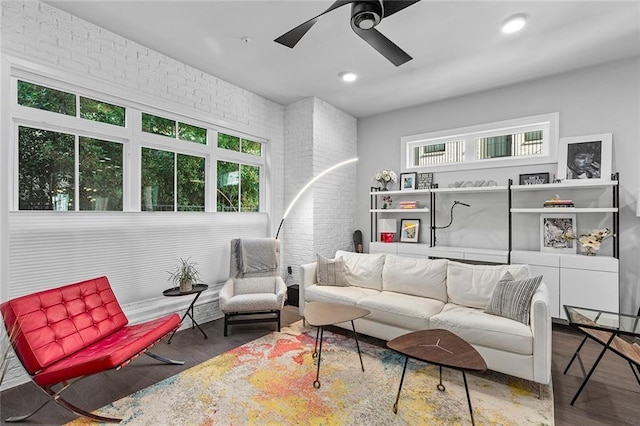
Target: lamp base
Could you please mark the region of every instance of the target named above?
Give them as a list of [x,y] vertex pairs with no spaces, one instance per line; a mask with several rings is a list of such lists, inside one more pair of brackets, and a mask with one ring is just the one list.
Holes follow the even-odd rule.
[[393,243],[395,238],[395,233],[382,233],[381,232],[380,237],[381,242],[388,243]]

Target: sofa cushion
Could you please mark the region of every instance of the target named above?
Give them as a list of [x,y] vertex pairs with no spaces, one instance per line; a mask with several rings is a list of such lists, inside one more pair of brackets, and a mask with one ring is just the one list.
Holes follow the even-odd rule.
[[542,280],[542,276],[533,277],[518,281],[514,281],[511,274],[508,271],[497,284],[489,303],[485,309],[487,313],[501,316],[515,320],[527,325],[529,324],[529,316],[532,296],[539,286]]
[[318,254],[317,257],[317,284],[323,286],[348,286],[345,275],[344,259],[341,256],[333,259],[329,259]]
[[382,272],[385,260],[385,254],[364,254],[349,252],[337,251],[335,257],[343,257],[345,264],[345,274],[347,282],[350,286],[354,286],[372,289],[382,291]]
[[382,291],[378,294],[365,297],[358,301],[357,306],[363,308],[367,309],[371,312],[366,318],[369,320],[390,324],[413,330],[417,330],[429,328],[429,319],[434,315],[440,312],[444,306],[444,302],[434,299],[409,295],[395,292]]
[[515,280],[521,280],[529,277],[529,270],[527,265],[475,265],[449,261],[447,273],[447,290],[449,302],[464,306],[484,309],[490,301],[492,294],[497,283],[506,272],[510,272]]
[[330,286],[325,286],[311,285],[305,289],[305,301],[308,302],[314,301],[345,304],[352,305],[356,305],[357,302],[364,297],[380,293],[376,290],[353,286],[342,287]]
[[395,255],[386,255],[382,276],[383,290],[417,296],[436,299],[447,303],[447,298],[446,277],[448,260],[444,259],[435,260],[415,258],[402,257]]
[[506,318],[485,313],[482,309],[471,308],[449,303],[448,302],[440,313],[430,318],[430,328],[446,329],[456,334],[471,344],[524,355],[531,355],[533,351],[533,338],[531,328],[519,322]]

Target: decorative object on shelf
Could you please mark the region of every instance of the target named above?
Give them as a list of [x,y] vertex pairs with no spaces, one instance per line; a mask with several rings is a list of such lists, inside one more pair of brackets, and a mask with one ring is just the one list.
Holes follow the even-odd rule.
[[395,183],[398,177],[396,173],[392,170],[385,169],[378,172],[374,175],[373,180],[377,181],[381,185],[380,190],[383,191],[387,191],[389,183]]
[[433,173],[417,173],[416,188],[417,189],[430,189],[433,183]]
[[380,241],[387,243],[393,243],[395,239],[396,227],[396,219],[378,219],[378,231],[380,234]]
[[612,156],[612,133],[600,134],[576,137],[561,138],[559,145],[557,178],[561,180],[582,180],[586,181],[601,180],[611,180]]
[[615,236],[609,228],[605,228],[601,229],[597,229],[593,230],[588,234],[582,234],[578,240],[580,244],[581,250],[581,254],[589,256],[595,256],[601,247],[601,244],[607,239]]
[[551,199],[544,202],[544,208],[563,208],[574,207],[574,204],[572,200],[565,200],[561,199],[559,195],[557,193],[554,198]]
[[391,209],[393,200],[391,196],[390,195],[387,195],[383,196],[383,202],[382,209]]
[[522,185],[546,184],[550,182],[550,173],[534,173],[532,174],[519,174],[519,184]]
[[417,243],[419,238],[420,219],[401,219],[401,229],[400,242],[408,242]]
[[419,206],[419,202],[415,200],[408,200],[404,201],[400,201],[399,204],[400,209],[415,209]]
[[417,172],[410,172],[408,173],[401,173],[400,178],[400,190],[402,191],[415,190],[416,188]]
[[196,267],[196,263],[190,261],[190,258],[185,259],[180,257],[179,263],[174,269],[173,271],[167,271],[170,276],[169,281],[172,281],[176,287],[179,287],[181,292],[188,292],[192,291],[193,285],[197,284],[200,274]]
[[541,251],[552,252],[556,253],[560,252],[565,253],[577,253],[574,242],[576,238],[576,214],[540,214],[541,246]]
[[459,181],[449,184],[447,188],[456,188],[477,187],[487,187],[498,186],[497,182],[493,180],[478,180],[474,182],[472,181]]

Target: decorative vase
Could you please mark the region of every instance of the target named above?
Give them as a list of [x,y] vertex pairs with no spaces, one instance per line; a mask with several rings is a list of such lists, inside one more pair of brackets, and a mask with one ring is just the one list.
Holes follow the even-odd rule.
[[189,279],[185,279],[180,281],[180,292],[183,293],[191,292],[193,287],[193,281]]
[[387,181],[386,181],[383,180],[378,182],[383,186],[378,190],[383,191],[388,191],[388,189],[387,187],[389,182]]
[[587,246],[581,246],[581,254],[587,256],[596,256],[597,254],[597,249],[593,248],[595,247]]

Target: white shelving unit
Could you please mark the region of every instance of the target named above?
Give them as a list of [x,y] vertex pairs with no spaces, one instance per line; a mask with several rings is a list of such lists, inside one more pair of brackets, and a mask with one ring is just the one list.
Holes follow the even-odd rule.
[[[602,207],[542,208],[512,208],[510,199],[510,214],[573,213],[577,215],[584,214],[612,214],[612,229],[616,236],[614,240],[613,256],[586,256],[579,254],[565,254],[527,250],[512,250],[512,239],[516,233],[512,228],[510,232],[510,263],[521,263],[529,265],[533,274],[543,275],[545,284],[548,286],[552,308],[551,316],[555,318],[567,319],[562,305],[572,305],[617,312],[619,311],[619,241],[619,188],[618,173],[609,181],[581,181],[536,185],[511,185],[510,190],[511,197],[532,192],[545,191],[550,193],[564,191],[600,191],[610,189],[612,193],[611,205]],[[512,221],[510,216],[510,228],[512,227]]]

